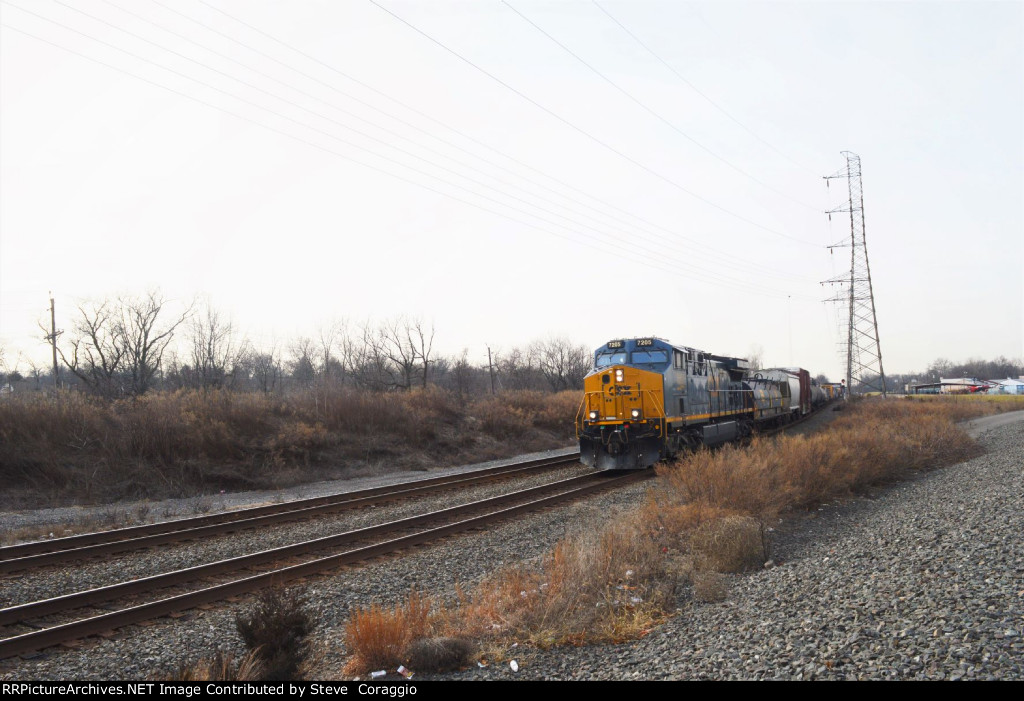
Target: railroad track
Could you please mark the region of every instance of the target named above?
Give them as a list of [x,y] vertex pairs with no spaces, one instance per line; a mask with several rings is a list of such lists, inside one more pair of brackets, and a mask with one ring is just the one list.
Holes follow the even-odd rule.
[[[623,474],[605,473],[584,475],[424,514],[247,555],[109,586],[0,609],[0,627],[31,629],[0,640],[0,660],[126,626],[334,569],[338,567],[391,553],[520,514],[541,509],[607,489],[653,477],[653,470]],[[45,618],[132,597],[155,594],[230,573],[236,573],[226,581],[101,613],[59,622],[45,622]],[[267,571],[237,577],[238,572],[315,555],[326,550],[332,551],[295,564],[286,564]]]
[[756,431],[754,435],[762,437],[768,437],[784,433],[790,429],[798,427],[816,417],[827,409],[831,409],[837,400],[830,400],[816,409],[805,415],[803,415],[796,420],[770,429]]
[[176,542],[188,541],[286,522],[312,518],[340,511],[418,496],[441,490],[479,485],[493,480],[575,464],[579,457],[577,453],[571,455],[537,459],[454,475],[412,481],[386,486],[263,506],[246,508],[210,515],[149,524],[0,547],[0,574],[70,562],[89,557],[119,553]]

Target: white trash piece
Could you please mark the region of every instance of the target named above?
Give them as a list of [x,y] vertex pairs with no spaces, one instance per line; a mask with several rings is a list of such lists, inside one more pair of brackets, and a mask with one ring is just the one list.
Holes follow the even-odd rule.
[[513,672],[518,672],[519,668],[518,662],[514,659],[510,661],[510,668],[511,668]]
[[380,671],[375,671],[371,672],[371,677],[372,679],[376,679],[382,677],[386,675],[386,670],[378,670]]

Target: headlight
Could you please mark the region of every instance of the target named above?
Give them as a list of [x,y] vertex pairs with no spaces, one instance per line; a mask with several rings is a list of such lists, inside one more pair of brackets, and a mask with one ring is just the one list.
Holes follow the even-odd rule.
[[589,419],[593,421],[598,419],[599,413],[598,411],[590,411],[589,414]]
[[615,372],[615,378],[616,382],[623,382],[624,377],[622,369],[616,369]]
[[639,419],[641,415],[641,413],[640,409],[635,408],[631,410],[631,415],[633,419]]

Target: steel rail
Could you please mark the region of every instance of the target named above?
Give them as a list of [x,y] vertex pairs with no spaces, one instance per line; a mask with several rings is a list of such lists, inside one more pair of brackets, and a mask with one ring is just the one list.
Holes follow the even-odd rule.
[[27,619],[61,612],[108,601],[115,598],[148,592],[238,570],[262,565],[283,559],[303,555],[327,548],[348,545],[364,539],[422,525],[427,522],[441,518],[455,517],[480,509],[564,487],[571,487],[572,483],[600,479],[600,475],[588,474],[464,504],[288,545],[181,569],[111,585],[0,609],[0,625],[6,625]]
[[[549,506],[598,491],[652,477],[652,471],[638,471],[611,478],[588,475],[545,485],[548,489],[558,484],[571,489],[487,513],[386,541],[225,583],[108,613],[0,640],[0,659],[30,652],[198,606],[268,586],[281,584],[337,567],[390,553],[509,517]],[[513,499],[538,492],[541,486],[510,494],[387,524],[396,527],[414,520],[425,520],[445,514],[451,516],[462,515],[471,508],[490,503],[498,507]],[[48,600],[18,607],[30,615],[38,615],[27,608],[55,600]],[[114,587],[132,586],[137,582],[128,582]],[[573,488],[571,483],[586,483]],[[272,551],[256,554],[261,557]],[[289,550],[293,545],[278,550]],[[382,528],[377,526],[363,531]],[[81,593],[92,594],[101,590]],[[333,537],[318,540],[327,541]]]
[[0,548],[0,574],[100,554],[109,554],[277,523],[423,494],[440,489],[464,486],[494,478],[573,463],[578,460],[578,454],[536,459],[454,475],[403,482],[397,484],[287,502],[280,504],[246,508],[207,516],[189,518],[8,546]]

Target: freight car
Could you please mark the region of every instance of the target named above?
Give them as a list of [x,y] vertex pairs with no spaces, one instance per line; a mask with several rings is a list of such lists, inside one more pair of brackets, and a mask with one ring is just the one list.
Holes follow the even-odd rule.
[[604,470],[645,468],[682,451],[721,444],[749,436],[757,426],[789,422],[811,411],[815,391],[808,371],[797,368],[751,370],[744,359],[715,355],[689,347],[674,345],[658,337],[612,340],[594,351],[594,370],[584,379],[584,396],[575,419],[582,463]]

